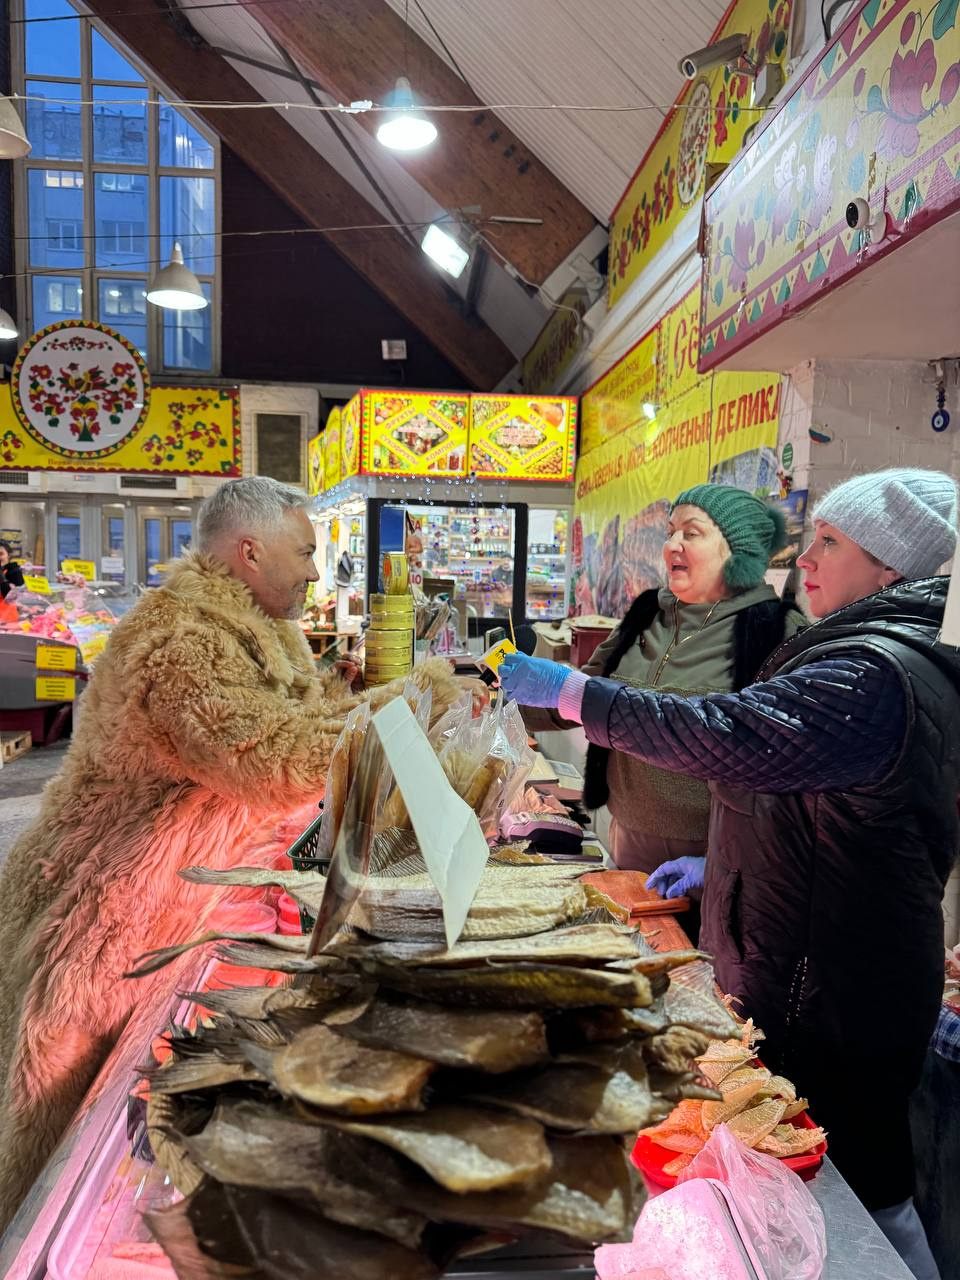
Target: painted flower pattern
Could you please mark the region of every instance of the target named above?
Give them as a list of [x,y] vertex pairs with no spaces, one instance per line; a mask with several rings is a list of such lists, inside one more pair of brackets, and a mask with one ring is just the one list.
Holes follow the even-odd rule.
[[920,144],[919,125],[931,112],[924,104],[924,95],[933,87],[937,77],[937,62],[933,41],[928,39],[915,51],[910,50],[894,55],[891,65],[888,90],[889,98],[878,141],[878,151],[891,158],[914,156]]

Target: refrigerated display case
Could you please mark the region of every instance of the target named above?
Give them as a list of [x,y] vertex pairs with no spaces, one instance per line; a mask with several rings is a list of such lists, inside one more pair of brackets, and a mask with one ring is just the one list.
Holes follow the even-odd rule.
[[526,586],[526,616],[532,621],[558,620],[567,616],[569,587],[568,534],[570,515],[567,509],[531,508],[529,513],[528,546]]

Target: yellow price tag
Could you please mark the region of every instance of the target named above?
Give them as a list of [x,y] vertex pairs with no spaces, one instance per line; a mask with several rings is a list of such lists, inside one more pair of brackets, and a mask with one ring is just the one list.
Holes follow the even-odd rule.
[[80,649],[84,662],[89,664],[104,651],[108,637],[106,633],[102,632],[91,637],[89,641],[80,641]]
[[93,581],[96,577],[96,570],[94,562],[83,560],[79,560],[67,559],[62,561],[61,568],[64,573],[72,575],[78,575],[83,577],[88,581]]
[[87,613],[79,616],[75,619],[75,625],[80,626],[89,626],[94,624],[97,620],[95,615]]
[[517,652],[517,648],[510,640],[505,638],[486,652],[478,659],[479,663],[487,666],[495,675],[506,656]]
[[46,670],[53,670],[76,671],[78,652],[75,646],[38,644],[36,652],[36,664],[38,668]]
[[45,576],[35,575],[24,575],[24,584],[27,590],[35,594],[47,595],[51,594],[51,590],[49,581]]
[[37,701],[72,702],[76,696],[76,685],[74,679],[64,676],[37,676],[35,683],[35,697]]

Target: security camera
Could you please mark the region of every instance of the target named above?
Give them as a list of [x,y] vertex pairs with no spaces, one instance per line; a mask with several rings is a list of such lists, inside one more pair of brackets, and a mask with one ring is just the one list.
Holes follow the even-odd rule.
[[881,208],[875,215],[866,200],[862,198],[855,198],[846,205],[845,216],[847,224],[851,229],[865,232],[871,242],[879,241],[886,234],[887,220],[885,210]]
[[679,69],[685,78],[692,81],[702,72],[729,63],[736,63],[739,58],[746,54],[749,44],[749,36],[738,32],[718,42],[684,56],[678,63]]

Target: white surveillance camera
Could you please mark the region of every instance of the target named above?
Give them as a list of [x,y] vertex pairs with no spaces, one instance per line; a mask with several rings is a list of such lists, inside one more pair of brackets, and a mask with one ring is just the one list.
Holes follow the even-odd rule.
[[845,214],[847,225],[852,229],[867,229],[871,221],[871,213],[870,206],[864,198],[856,198],[848,203]]
[[845,215],[847,224],[850,228],[865,233],[870,242],[874,243],[883,239],[887,231],[887,218],[886,211],[882,208],[874,214],[866,200],[858,197],[850,201],[846,206]]
[[718,42],[684,56],[679,62],[679,69],[685,78],[692,81],[702,72],[729,63],[734,63],[747,52],[749,45],[749,36],[738,32]]

